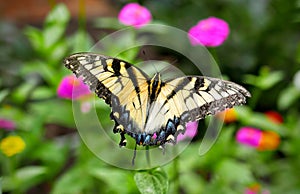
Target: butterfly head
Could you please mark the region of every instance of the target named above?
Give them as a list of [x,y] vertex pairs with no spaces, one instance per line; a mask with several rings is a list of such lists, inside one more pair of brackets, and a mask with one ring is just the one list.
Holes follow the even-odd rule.
[[155,81],[153,80],[160,82],[161,81],[161,77],[160,73],[155,73],[151,80],[151,81]]

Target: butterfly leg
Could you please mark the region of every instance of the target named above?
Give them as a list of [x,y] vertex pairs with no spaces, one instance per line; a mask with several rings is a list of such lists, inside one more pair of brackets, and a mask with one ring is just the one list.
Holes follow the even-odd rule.
[[127,140],[126,142],[125,133],[123,130],[122,132],[120,132],[121,139],[119,145],[121,147],[126,146]]
[[132,160],[132,166],[134,166],[136,156],[137,144],[135,144],[134,152]]

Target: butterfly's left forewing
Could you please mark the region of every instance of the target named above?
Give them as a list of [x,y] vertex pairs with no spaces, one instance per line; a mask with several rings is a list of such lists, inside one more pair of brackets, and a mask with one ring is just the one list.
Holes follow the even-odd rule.
[[147,87],[148,86],[147,82],[148,78],[146,74],[137,68],[125,61],[97,54],[89,53],[77,53],[79,54],[74,54],[65,59],[64,63],[67,68],[73,71],[74,74],[78,77],[82,77],[84,82],[101,98],[112,107],[112,117],[116,123],[116,127],[120,127],[129,131],[142,131],[143,127],[143,121],[145,121],[148,96]]

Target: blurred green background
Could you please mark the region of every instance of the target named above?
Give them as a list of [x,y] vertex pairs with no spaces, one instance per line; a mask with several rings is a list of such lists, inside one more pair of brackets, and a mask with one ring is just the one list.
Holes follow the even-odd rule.
[[[217,61],[223,76],[244,86],[251,92],[252,97],[245,106],[236,109],[238,119],[224,125],[218,141],[208,153],[200,157],[197,152],[202,138],[197,136],[186,150],[176,159],[167,165],[144,171],[129,171],[110,166],[93,155],[79,138],[74,121],[72,110],[72,101],[57,97],[57,88],[63,77],[71,73],[62,65],[63,58],[75,52],[87,51],[100,39],[108,34],[124,27],[117,21],[119,10],[130,1],[89,0],[67,1],[41,1],[35,0],[25,1],[12,0],[0,2],[0,118],[12,120],[17,125],[15,130],[0,129],[0,141],[10,135],[20,136],[26,144],[25,150],[9,158],[1,151],[0,193],[36,193],[79,193],[173,193],[192,193],[217,194],[247,193],[250,189],[255,193],[281,193],[296,194],[300,193],[300,120],[299,105],[300,89],[299,85],[300,55],[299,43],[300,37],[300,0],[283,1],[277,0],[221,0],[211,1],[186,0],[136,1],[149,9],[153,17],[153,22],[172,26],[187,31],[200,20],[213,16],[223,19],[230,25],[230,36],[221,46],[209,49]],[[279,146],[273,149],[260,151],[252,147],[239,144],[235,139],[236,132],[243,126],[250,126],[263,130],[270,130],[279,135],[281,140]],[[185,59],[175,52],[158,48],[150,51],[157,59],[175,61],[177,67],[188,73],[196,72]],[[121,56],[131,62],[141,61],[139,48],[125,54]],[[272,122],[264,112],[275,111],[284,119],[281,123]],[[109,115],[107,106],[98,105],[97,110],[100,114]],[[112,122],[106,117],[106,126],[111,128]],[[205,126],[206,122],[201,121],[199,126]],[[118,48],[114,43],[110,49]]]

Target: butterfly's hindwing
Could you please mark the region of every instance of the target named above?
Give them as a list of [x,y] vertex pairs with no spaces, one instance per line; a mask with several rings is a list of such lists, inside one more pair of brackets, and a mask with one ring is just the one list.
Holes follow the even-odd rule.
[[78,77],[82,77],[84,82],[101,98],[112,107],[111,117],[115,122],[114,133],[121,133],[121,140],[120,145],[126,145],[125,133],[132,136],[139,145],[162,145],[168,142],[176,143],[176,138],[179,133],[184,133],[186,122],[199,120],[210,114],[215,114],[228,108],[245,103],[250,94],[247,90],[235,83],[214,78],[199,76],[189,76],[176,78],[165,82],[160,79],[160,75],[157,74],[151,79],[141,70],[137,68],[125,61],[101,55],[89,53],[79,53],[66,58],[64,62],[65,66],[72,71]]

